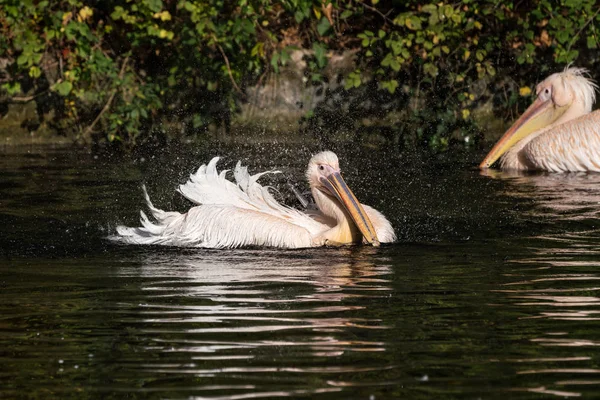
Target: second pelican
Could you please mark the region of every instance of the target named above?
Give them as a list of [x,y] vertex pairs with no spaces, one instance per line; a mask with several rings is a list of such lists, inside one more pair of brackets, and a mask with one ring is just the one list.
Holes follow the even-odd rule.
[[333,152],[326,151],[311,157],[306,174],[318,211],[303,212],[278,203],[266,188],[257,183],[258,178],[270,171],[249,176],[247,169],[238,162],[234,172],[236,184],[226,179],[226,170],[218,173],[216,169],[217,156],[207,165],[202,165],[179,190],[184,197],[197,204],[186,213],[166,212],[154,207],[144,189],[147,204],[157,223],[151,222],[142,211],[141,227],[134,228],[119,226],[114,240],[132,244],[153,244],[210,248],[232,248],[246,246],[265,246],[287,248],[315,247],[325,245],[340,245],[364,242],[377,246],[382,242],[393,242],[396,237],[391,224],[380,212],[359,202],[344,181],[340,173],[338,158]]
[[584,68],[568,68],[561,73],[552,74],[536,87],[537,98],[533,103],[499,140],[479,166],[483,169],[489,168],[500,158],[500,169],[515,170],[537,170],[557,172],[584,171],[600,171],[600,111],[591,112],[595,97],[596,84],[585,76],[587,72]]

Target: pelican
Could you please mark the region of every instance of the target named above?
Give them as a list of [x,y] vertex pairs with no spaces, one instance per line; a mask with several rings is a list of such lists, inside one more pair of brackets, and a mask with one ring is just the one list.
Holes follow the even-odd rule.
[[537,98],[518,120],[514,123],[495,145],[479,166],[482,170],[489,168],[500,158],[500,169],[513,170],[536,170],[556,172],[595,171],[600,172],[600,111],[591,112],[597,86],[592,80],[586,77],[588,71],[582,68],[567,67],[562,73],[552,74],[538,85],[536,89]]
[[390,222],[379,212],[371,207],[359,203],[342,178],[337,157],[333,152],[326,151],[315,155],[310,160],[306,174],[318,210],[300,211],[277,202],[269,192],[268,187],[261,186],[257,181],[261,176],[280,171],[269,171],[252,175],[239,162],[233,172],[236,183],[226,179],[227,169],[218,173],[216,166],[219,158],[215,157],[206,165],[202,165],[185,184],[180,185],[178,191],[189,200],[197,204],[186,213],[166,212],[154,207],[144,187],[144,195],[149,209],[156,222],[152,221],[141,211],[141,227],[118,226],[115,240],[130,244],[149,244],[209,248],[233,248],[247,246],[263,246],[285,248],[303,248],[327,245],[343,245],[363,242],[377,246],[382,242],[393,242],[396,237]]

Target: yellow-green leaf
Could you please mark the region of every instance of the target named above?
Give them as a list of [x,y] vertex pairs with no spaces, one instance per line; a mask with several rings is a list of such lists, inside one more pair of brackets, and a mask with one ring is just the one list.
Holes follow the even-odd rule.
[[159,19],[162,21],[168,21],[172,18],[170,13],[168,12],[170,11],[163,10],[165,11],[155,13],[152,18]]
[[529,96],[531,93],[531,88],[527,87],[529,86],[524,86],[519,89],[519,92],[520,96],[524,96],[522,97]]
[[90,7],[86,6],[85,5],[78,13],[78,21],[82,22],[93,16],[93,11]]
[[29,70],[29,76],[33,78],[37,78],[41,75],[41,71],[39,67],[35,66],[31,66]]
[[65,97],[71,92],[72,88],[72,83],[69,81],[63,81],[54,85],[54,90],[58,92],[60,95]]

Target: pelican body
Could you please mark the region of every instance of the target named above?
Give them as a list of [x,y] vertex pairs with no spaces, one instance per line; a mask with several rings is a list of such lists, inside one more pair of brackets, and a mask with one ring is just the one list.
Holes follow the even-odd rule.
[[227,169],[218,173],[216,166],[219,158],[215,157],[206,165],[202,165],[178,191],[185,197],[197,205],[185,213],[163,211],[153,206],[145,189],[144,193],[147,204],[156,223],[152,221],[141,211],[141,227],[117,226],[117,235],[112,239],[129,244],[147,244],[211,248],[233,248],[247,246],[262,246],[286,248],[302,248],[329,245],[343,245],[363,242],[377,246],[382,242],[393,242],[396,237],[391,224],[380,212],[359,202],[344,181],[340,173],[338,158],[334,153],[328,151],[312,156],[306,174],[318,210],[303,212],[278,203],[269,192],[268,188],[260,185],[257,181],[263,174],[280,172],[271,171],[250,175],[239,161],[234,171],[235,183],[226,179]]
[[499,140],[480,165],[481,169],[489,168],[500,158],[500,169],[511,170],[536,170],[556,172],[580,172],[593,171],[600,172],[600,111],[591,112],[597,86],[593,81],[586,77],[587,71],[581,68],[568,67],[561,73],[552,74],[537,86],[536,91],[537,98],[533,103]]

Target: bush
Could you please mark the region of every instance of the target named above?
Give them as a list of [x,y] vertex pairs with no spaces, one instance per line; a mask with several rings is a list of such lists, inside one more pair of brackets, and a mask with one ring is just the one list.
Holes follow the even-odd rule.
[[311,50],[307,63],[307,85],[324,80],[321,72],[326,65],[329,51],[357,50],[356,69],[345,76],[344,85],[348,91],[368,84],[376,91],[388,91],[389,96],[381,96],[383,110],[398,111],[384,104],[401,104],[408,119],[414,122],[437,121],[422,129],[416,138],[434,146],[445,146],[450,136],[472,125],[472,111],[489,100],[504,119],[528,103],[529,85],[571,61],[594,70],[598,40],[595,23],[600,22],[599,10],[594,0],[533,1],[529,2],[496,0],[424,3],[420,1],[371,1],[289,0],[276,3],[265,0],[210,1],[188,0],[118,0],[99,2],[76,0],[37,1],[29,0],[5,0],[0,10],[0,59],[5,65],[1,88],[12,102],[34,99],[55,111],[54,125],[87,142],[103,140],[134,145],[174,122],[190,133],[218,120],[229,126],[230,114],[238,102],[245,101],[245,87],[264,81],[265,75],[275,73],[290,60],[291,50],[302,48]]

